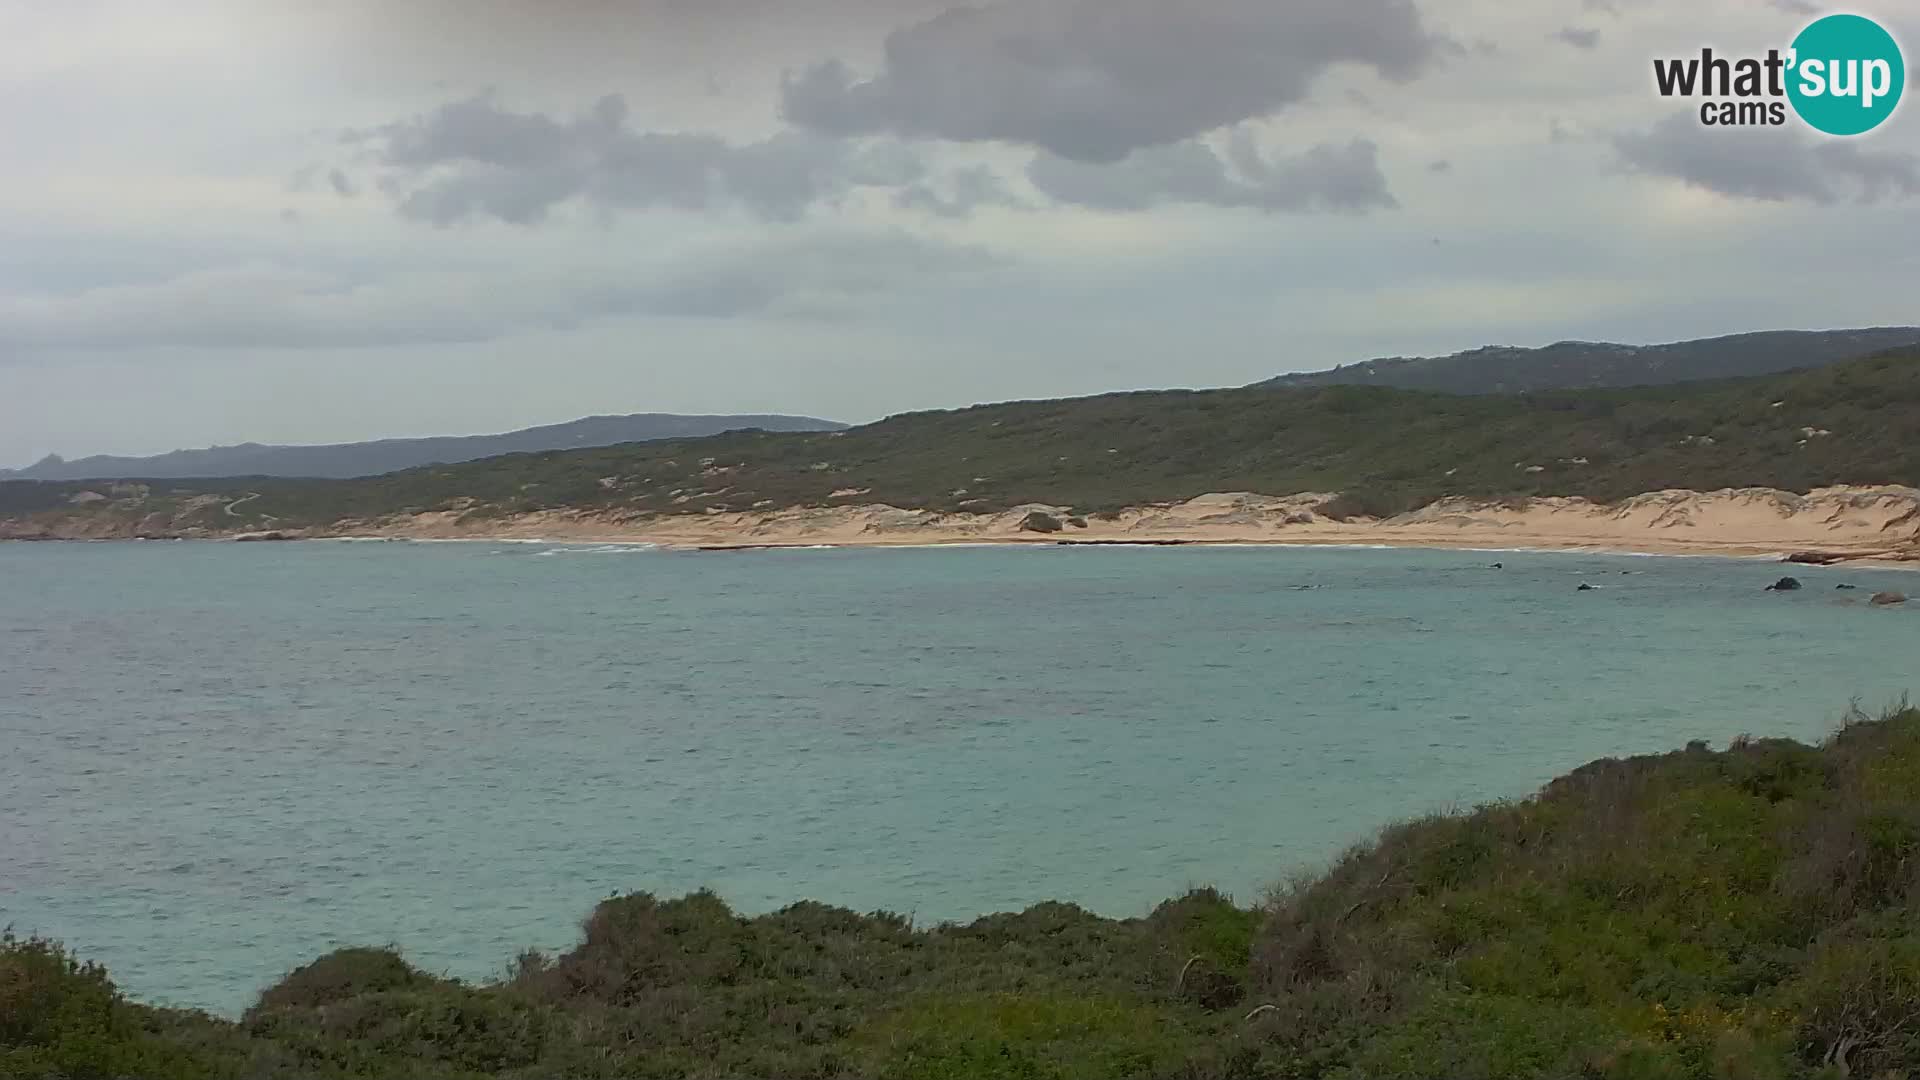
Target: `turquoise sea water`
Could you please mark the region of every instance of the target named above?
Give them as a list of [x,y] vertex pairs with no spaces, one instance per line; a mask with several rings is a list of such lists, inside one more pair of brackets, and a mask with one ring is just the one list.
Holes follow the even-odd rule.
[[0,923],[65,939],[143,999],[236,1011],[285,970],[339,944],[396,943],[423,967],[475,978],[497,973],[521,947],[566,947],[591,904],[613,891],[715,889],[744,912],[806,898],[943,920],[1063,898],[1112,915],[1137,914],[1190,884],[1215,883],[1243,899],[1400,816],[1528,791],[1588,759],[1753,733],[1821,737],[1855,697],[1877,707],[1919,684],[1920,608],[1868,609],[1871,589],[1920,585],[1904,571],[1791,568],[1809,587],[1786,595],[1760,591],[1786,568],[1764,562],[1560,554],[1266,548],[819,550],[719,554],[515,544],[130,544],[0,545]]

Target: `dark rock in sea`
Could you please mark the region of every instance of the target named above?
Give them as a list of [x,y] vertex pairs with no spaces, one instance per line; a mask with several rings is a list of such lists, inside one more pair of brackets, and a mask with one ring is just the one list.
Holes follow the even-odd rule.
[[1582,583],[1578,586],[1576,591],[1595,591],[1597,587],[1587,583]]
[[269,541],[287,541],[295,538],[286,533],[277,531],[241,534],[233,537],[233,540],[240,542]]
[[1490,568],[1498,570],[1499,569],[1503,569],[1503,563],[1498,562],[1491,564]]
[[1028,531],[1040,533],[1053,533],[1061,531],[1063,527],[1059,519],[1043,511],[1032,511],[1023,518],[1019,527],[1023,531]]
[[1794,552],[1786,556],[1783,561],[1789,563],[1823,566],[1830,565],[1842,561],[1846,557],[1835,553],[1812,551]]
[[1783,577],[1774,583],[1766,587],[1765,591],[1791,591],[1801,589],[1802,585],[1798,579],[1791,577]]
[[1849,583],[1840,583],[1835,586],[1835,590],[1853,590],[1857,588],[1857,586]]
[[1908,598],[1902,593],[1895,591],[1876,592],[1870,599],[1870,604],[1877,606],[1892,606],[1906,603]]

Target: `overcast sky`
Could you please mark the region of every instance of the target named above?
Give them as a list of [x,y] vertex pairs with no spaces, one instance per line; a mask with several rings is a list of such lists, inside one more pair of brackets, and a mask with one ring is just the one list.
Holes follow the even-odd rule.
[[[1911,103],[1872,136],[1839,142],[1789,127],[1716,132],[1652,90],[1651,58],[1784,47],[1815,8],[1797,0],[1014,0],[971,7],[899,0],[0,0],[0,467],[47,454],[144,453],[235,441],[304,442],[504,430],[599,412],[792,412],[859,422],[900,410],[1140,387],[1224,385],[1378,356],[1579,338],[1649,342],[1759,329],[1920,323],[1920,114]],[[1866,8],[1906,43],[1920,41],[1920,1],[1884,0]]]

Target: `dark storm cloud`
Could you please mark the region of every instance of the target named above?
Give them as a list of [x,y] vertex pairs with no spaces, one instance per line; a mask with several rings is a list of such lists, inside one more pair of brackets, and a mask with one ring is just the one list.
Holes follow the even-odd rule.
[[627,104],[621,95],[608,95],[571,119],[508,109],[486,94],[441,106],[424,115],[351,136],[370,147],[374,162],[385,170],[380,186],[395,200],[403,217],[444,225],[484,216],[515,224],[535,224],[572,199],[601,210],[704,209],[739,204],[768,219],[795,220],[812,204],[840,198],[858,186],[896,186],[917,180],[924,171],[913,154],[898,146],[875,146],[787,131],[757,142],[732,143],[710,133],[640,132],[629,126]]
[[889,34],[880,70],[867,75],[834,58],[784,80],[783,113],[793,124],[836,136],[880,133],[963,141],[999,141],[1037,146],[1062,159],[1112,163],[1141,148],[1172,143],[1240,121],[1267,115],[1306,99],[1318,74],[1339,63],[1364,64],[1396,82],[1419,76],[1439,51],[1411,0],[1197,0],[1034,0],[955,8]]
[[1143,211],[1162,204],[1183,203],[1289,212],[1320,211],[1363,212],[1397,206],[1377,162],[1377,147],[1366,139],[1355,139],[1343,145],[1322,144],[1296,156],[1276,159],[1263,156],[1244,132],[1235,132],[1225,159],[1201,141],[1193,140],[1137,150],[1116,164],[1093,164],[1043,152],[1028,167],[1028,180],[1040,191],[1058,201],[1107,211]]
[[1598,46],[1601,35],[1599,29],[1570,27],[1565,27],[1549,35],[1553,39],[1583,50],[1593,50]]
[[1675,113],[1645,132],[1616,135],[1611,142],[1621,161],[1634,171],[1681,181],[1689,185],[1731,197],[1765,201],[1831,204],[1847,201],[1865,203],[1920,195],[1920,156],[1903,152],[1869,150],[1853,142],[1815,140],[1793,130],[1704,127],[1692,113]]

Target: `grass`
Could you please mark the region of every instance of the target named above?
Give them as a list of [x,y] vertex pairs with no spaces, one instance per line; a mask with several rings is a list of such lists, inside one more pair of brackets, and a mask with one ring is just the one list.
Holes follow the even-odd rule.
[[[130,484],[0,482],[0,523],[16,533],[185,535],[263,527],[334,527],[425,510],[480,519],[548,509],[578,509],[615,517],[834,505],[837,490],[861,491],[856,501],[943,511],[989,511],[1040,502],[1088,515],[1219,491],[1341,493],[1335,514],[1385,516],[1451,495],[1496,498],[1573,494],[1609,501],[1664,488],[1770,487],[1799,492],[1834,483],[1920,485],[1920,352],[1906,351],[1782,375],[1648,388],[1473,397],[1359,386],[1142,392],[908,414],[834,433],[735,433],[707,438],[508,456],[345,481],[240,478],[212,481],[147,481]],[[76,505],[68,500],[86,490],[111,497]],[[224,513],[225,504],[256,491],[260,496]]]
[[808,902],[749,919],[705,891],[672,900],[639,893],[605,900],[584,923],[581,943],[561,955],[524,954],[502,980],[475,986],[422,974],[388,949],[342,949],[288,975],[237,1021],[131,1004],[101,971],[45,940],[0,942],[0,1075],[80,1077],[723,1077],[1065,1080],[1486,1077],[1705,1078],[1906,1077],[1920,1065],[1920,710],[1898,709],[1876,720],[1856,718],[1819,747],[1771,739],[1588,764],[1524,799],[1399,824],[1251,908],[1199,889],[1136,919],[1106,919],[1058,902],[960,924],[917,927],[896,914],[862,914]]

